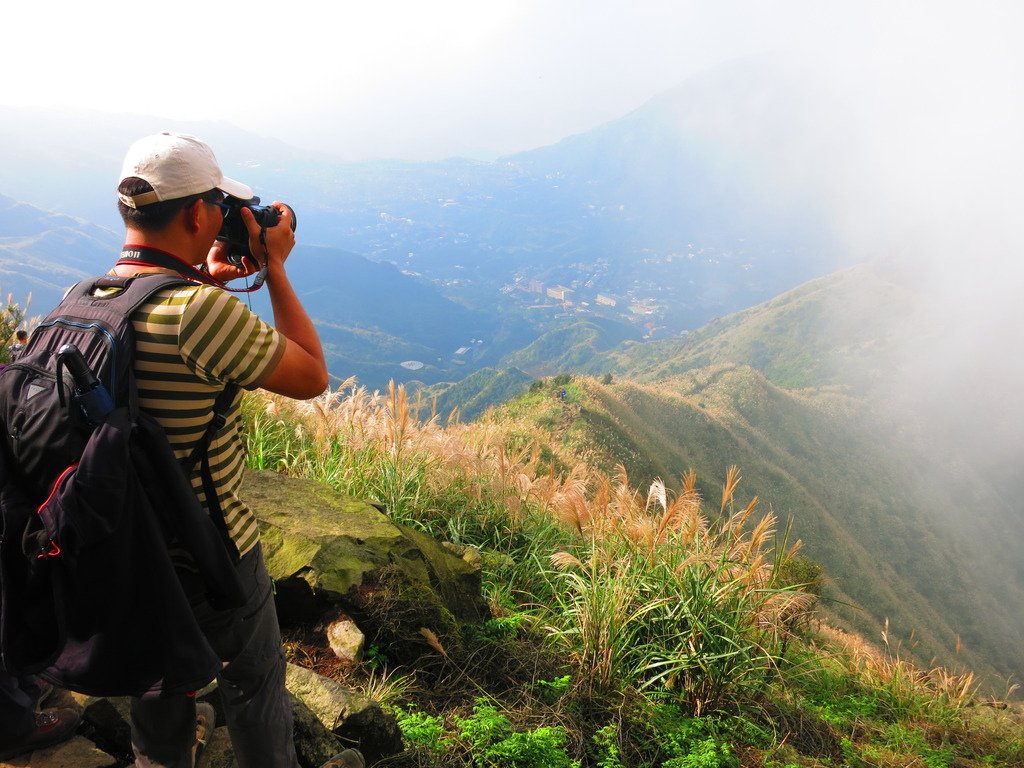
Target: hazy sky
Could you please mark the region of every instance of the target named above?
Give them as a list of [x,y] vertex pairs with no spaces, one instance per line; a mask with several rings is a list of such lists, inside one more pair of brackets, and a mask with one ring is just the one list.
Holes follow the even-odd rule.
[[[619,117],[695,74],[740,56],[799,51],[856,101],[860,152],[829,179],[831,214],[846,233],[851,252],[867,257],[904,250],[921,261],[917,280],[938,322],[953,330],[936,338],[934,350],[907,349],[906,356],[927,356],[931,368],[908,367],[902,385],[915,394],[927,377],[937,382],[966,369],[1017,394],[1024,388],[1024,356],[1019,354],[1019,303],[1024,291],[1024,44],[1024,3],[1019,0],[505,0],[380,0],[364,3],[308,1],[181,4],[115,0],[7,3],[4,10],[0,104],[82,107],[182,119],[222,120],[296,146],[327,151],[346,159],[438,159],[460,153],[488,157],[539,147]],[[1006,396],[1018,415],[1006,424],[1024,421],[1024,397]],[[830,137],[811,131],[796,144],[827,145]],[[1017,428],[1006,445],[1019,457]]]
[[379,0],[373,3],[291,1],[179,5],[111,0],[95,3],[58,1],[7,4],[0,61],[6,74],[0,104],[89,107],[105,111],[145,113],[176,119],[222,119],[299,146],[328,150],[349,159],[388,157],[432,159],[459,153],[499,154],[546,144],[620,116],[696,72],[741,55],[800,47],[866,76],[888,70],[923,87],[988,66],[1006,68],[997,58],[1016,55],[1022,14],[1012,2],[877,2],[686,0],[548,0]]

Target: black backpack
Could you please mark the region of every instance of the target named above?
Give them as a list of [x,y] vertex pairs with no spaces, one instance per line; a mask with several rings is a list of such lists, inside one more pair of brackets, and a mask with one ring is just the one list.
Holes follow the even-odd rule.
[[38,672],[67,688],[97,695],[136,695],[191,691],[203,686],[221,665],[196,625],[168,552],[169,542],[189,552],[201,576],[211,603],[218,607],[239,606],[245,599],[233,567],[238,558],[218,509],[205,514],[187,477],[201,458],[208,505],[217,507],[205,454],[210,439],[221,425],[238,389],[230,385],[218,398],[206,434],[184,465],[176,460],[159,423],[139,410],[134,377],[134,332],[130,317],[156,291],[190,282],[175,275],[149,275],[132,278],[104,277],[77,284],[34,331],[21,357],[0,371],[0,575],[0,666],[13,675]]

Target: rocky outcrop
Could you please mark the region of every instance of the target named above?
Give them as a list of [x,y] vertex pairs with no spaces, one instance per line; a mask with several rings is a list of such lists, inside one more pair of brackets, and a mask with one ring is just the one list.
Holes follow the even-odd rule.
[[457,643],[458,623],[482,621],[490,616],[481,589],[481,560],[476,550],[461,551],[438,542],[420,531],[393,522],[372,504],[335,492],[324,485],[268,472],[248,472],[241,493],[260,519],[262,540],[268,568],[276,583],[278,612],[283,626],[329,624],[341,613],[349,615],[370,643],[382,648],[392,662],[407,664],[429,650],[420,629],[428,629],[447,645]]

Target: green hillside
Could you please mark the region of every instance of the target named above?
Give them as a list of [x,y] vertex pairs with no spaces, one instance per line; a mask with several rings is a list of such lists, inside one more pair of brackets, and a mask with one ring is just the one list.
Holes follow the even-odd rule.
[[837,608],[862,628],[867,616],[878,622],[891,617],[903,631],[916,630],[921,654],[954,647],[958,635],[979,667],[1020,677],[1024,620],[1019,613],[1024,583],[1017,544],[1023,537],[1018,426],[1024,417],[1018,377],[1007,353],[1013,329],[960,310],[955,296],[925,298],[927,273],[920,266],[901,259],[880,259],[810,282],[756,307],[719,319],[686,336],[644,344],[628,342],[571,370],[612,375],[617,385],[601,389],[579,421],[607,444],[609,461],[621,460],[638,477],[675,477],[691,466],[704,478],[721,476],[726,466],[738,464],[748,481],[746,487],[783,515],[792,514],[809,553],[829,567],[839,594],[861,605],[863,612]]
[[634,335],[634,330],[616,321],[594,317],[587,321],[579,320],[545,333],[527,346],[506,356],[504,363],[537,375],[553,375],[561,371],[580,369],[597,356]]
[[[563,402],[549,388],[533,391],[489,415],[491,419],[516,421],[528,418],[548,432],[553,453],[568,463],[582,457],[608,472],[622,462],[632,482],[643,488],[658,477],[675,486],[685,471],[695,469],[704,498],[715,498],[728,465],[740,467],[745,493],[760,497],[764,510],[793,521],[794,534],[804,542],[803,553],[826,566],[830,610],[869,638],[878,637],[886,619],[909,644],[912,631],[919,658],[965,663],[989,677],[1017,674],[1024,666],[1020,624],[1006,606],[1019,605],[1024,593],[1018,584],[1002,584],[996,591],[987,572],[975,568],[975,554],[928,515],[938,501],[910,479],[911,467],[898,449],[886,444],[862,418],[859,403],[841,395],[809,397],[776,387],[749,366],[718,364],[648,384],[619,381],[607,385],[586,377],[575,377]],[[955,650],[958,636],[965,644],[958,657]]]
[[746,364],[762,372],[773,383],[790,389],[842,384],[862,391],[877,384],[884,372],[893,370],[902,339],[898,330],[914,322],[915,306],[912,276],[891,262],[875,262],[813,280],[760,305],[713,321],[688,336],[643,344],[629,342],[588,366],[595,371],[609,370],[643,381],[659,380],[694,368],[722,362]]
[[[699,494],[691,474],[676,493],[648,492],[639,482],[595,469],[625,455],[636,467],[650,459],[696,464],[715,463],[717,458],[670,449],[694,425],[710,444],[748,460],[764,446],[754,434],[743,436],[743,419],[767,410],[784,412],[778,430],[801,429],[801,403],[746,367],[722,366],[677,381],[673,390],[563,376],[539,382],[482,421],[447,424],[416,416],[402,387],[381,395],[356,386],[307,403],[254,393],[245,400],[250,467],[273,467],[373,501],[392,518],[446,541],[447,549],[480,566],[479,582],[494,618],[482,623],[453,624],[450,615],[413,612],[413,622],[394,619],[396,593],[370,588],[365,609],[371,651],[362,663],[340,665],[325,646],[322,621],[286,628],[286,650],[348,686],[367,691],[399,720],[406,751],[385,760],[396,768],[584,768],[977,768],[1021,765],[1024,755],[1020,705],[979,695],[976,678],[962,669],[916,664],[891,630],[887,642],[870,644],[836,628],[820,609],[818,568],[789,549],[773,515],[752,515],[750,479],[728,470],[721,492],[710,474]],[[786,476],[787,446],[781,446],[755,482],[805,502],[817,488],[800,489]],[[894,567],[862,588],[886,600],[918,600]],[[841,546],[854,558],[870,555],[875,542],[846,539]],[[835,437],[823,429],[810,443],[818,451]],[[840,521],[824,518],[827,535],[842,536]],[[644,426],[660,414],[657,430]]]
[[455,383],[443,383],[433,387],[423,386],[418,389],[417,396],[442,418],[446,419],[457,409],[460,418],[467,420],[475,418],[483,413],[489,407],[500,404],[522,393],[533,379],[518,368],[500,369],[484,368]]

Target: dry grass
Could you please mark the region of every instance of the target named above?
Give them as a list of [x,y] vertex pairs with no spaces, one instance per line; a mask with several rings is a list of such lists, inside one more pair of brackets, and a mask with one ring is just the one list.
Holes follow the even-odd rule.
[[980,685],[973,672],[952,670],[942,667],[922,668],[897,646],[890,646],[888,621],[882,634],[882,648],[874,646],[860,637],[823,625],[818,630],[826,648],[835,649],[834,656],[846,670],[871,688],[888,691],[898,701],[909,703],[922,702],[954,712],[960,711],[976,700]]

